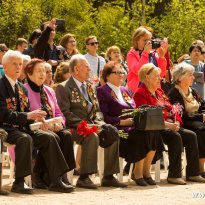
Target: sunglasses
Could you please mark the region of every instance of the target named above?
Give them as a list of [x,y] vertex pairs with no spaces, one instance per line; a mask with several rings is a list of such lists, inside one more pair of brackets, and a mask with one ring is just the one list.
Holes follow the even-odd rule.
[[146,75],[152,74],[151,73],[154,69],[154,67],[153,67],[149,69]]
[[5,53],[9,50],[0,50],[0,51]]
[[99,45],[99,42],[92,42],[90,43],[86,44],[88,45],[92,45],[90,46]]
[[112,73],[118,75],[125,75],[126,73],[122,71],[114,71],[110,73]]

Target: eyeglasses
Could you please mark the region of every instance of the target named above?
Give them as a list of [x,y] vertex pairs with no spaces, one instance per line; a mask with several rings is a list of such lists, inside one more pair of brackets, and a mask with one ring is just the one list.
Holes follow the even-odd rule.
[[88,45],[92,45],[90,46],[99,45],[99,42],[92,42],[90,43],[86,44]]
[[118,75],[123,75],[127,74],[123,71],[114,71],[110,73],[112,73]]

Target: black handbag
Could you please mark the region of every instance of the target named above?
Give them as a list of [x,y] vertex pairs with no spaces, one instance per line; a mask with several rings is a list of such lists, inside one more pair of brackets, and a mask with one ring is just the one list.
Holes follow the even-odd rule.
[[135,108],[133,119],[135,128],[137,129],[146,131],[151,130],[161,130],[165,129],[165,125],[162,110],[163,108],[160,106],[155,106],[143,105],[136,109]]
[[119,139],[118,130],[117,128],[109,124],[105,124],[101,126],[102,131],[99,134],[99,144],[102,148],[106,148],[113,144],[113,143]]

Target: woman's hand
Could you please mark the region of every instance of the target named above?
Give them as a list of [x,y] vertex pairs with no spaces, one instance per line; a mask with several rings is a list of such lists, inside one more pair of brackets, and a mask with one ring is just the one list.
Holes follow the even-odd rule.
[[62,130],[63,128],[63,127],[62,123],[54,123],[53,126],[53,130],[54,132],[58,132]]
[[40,127],[40,129],[45,131],[49,129],[48,125],[45,123],[45,119],[43,118],[40,120],[39,121],[43,123]]
[[120,124],[118,125],[123,126],[132,126],[133,124],[134,123],[132,118],[128,118],[126,119],[120,120]]
[[180,125],[178,121],[174,123],[169,122],[165,121],[165,127],[177,132],[178,130],[179,132],[180,126]]
[[157,52],[158,56],[162,58],[162,56],[163,58],[166,53],[167,53],[169,45],[168,42],[167,38],[163,39],[163,41],[161,43],[161,47],[157,49]]
[[205,114],[203,114],[203,122],[205,122]]
[[52,19],[51,20],[48,25],[51,29],[55,30],[56,28],[56,19],[54,18]]
[[151,41],[147,41],[144,47],[143,51],[149,53],[150,53],[150,52],[152,49],[152,45]]

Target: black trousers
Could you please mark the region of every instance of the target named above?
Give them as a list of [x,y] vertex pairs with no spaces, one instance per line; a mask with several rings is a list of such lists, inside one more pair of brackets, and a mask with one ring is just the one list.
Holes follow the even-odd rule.
[[199,175],[199,156],[197,138],[196,134],[192,131],[187,129],[181,128],[178,132],[176,132],[169,129],[168,129],[161,131],[162,136],[164,143],[168,146],[169,164],[169,170],[168,177],[175,178],[180,178],[182,175],[181,171],[182,171],[181,159],[181,155],[183,147],[185,147],[187,163],[186,170],[186,177]]
[[17,130],[8,131],[8,135],[7,142],[11,144],[15,144],[16,145],[15,150],[15,154],[16,158],[15,163],[16,170],[15,174],[15,178],[24,177],[31,174],[32,172],[32,145],[40,151],[49,173],[49,176],[52,181],[61,176],[66,172],[68,171],[68,167],[63,155],[60,149],[60,147],[57,140],[53,135],[48,132],[42,131],[39,130],[34,132],[26,131],[22,131],[15,129]]
[[[75,160],[74,153],[72,136],[70,132],[66,129],[64,129],[60,131],[56,133],[55,133],[51,131],[46,131],[48,132],[54,137],[55,137],[58,142],[62,153],[65,159],[69,169],[67,170],[69,171],[75,168],[76,164],[75,165]],[[37,172],[43,175],[43,174],[48,172],[45,161],[44,160],[41,153],[41,150],[39,150],[37,156],[35,157],[35,161],[34,172]]]

